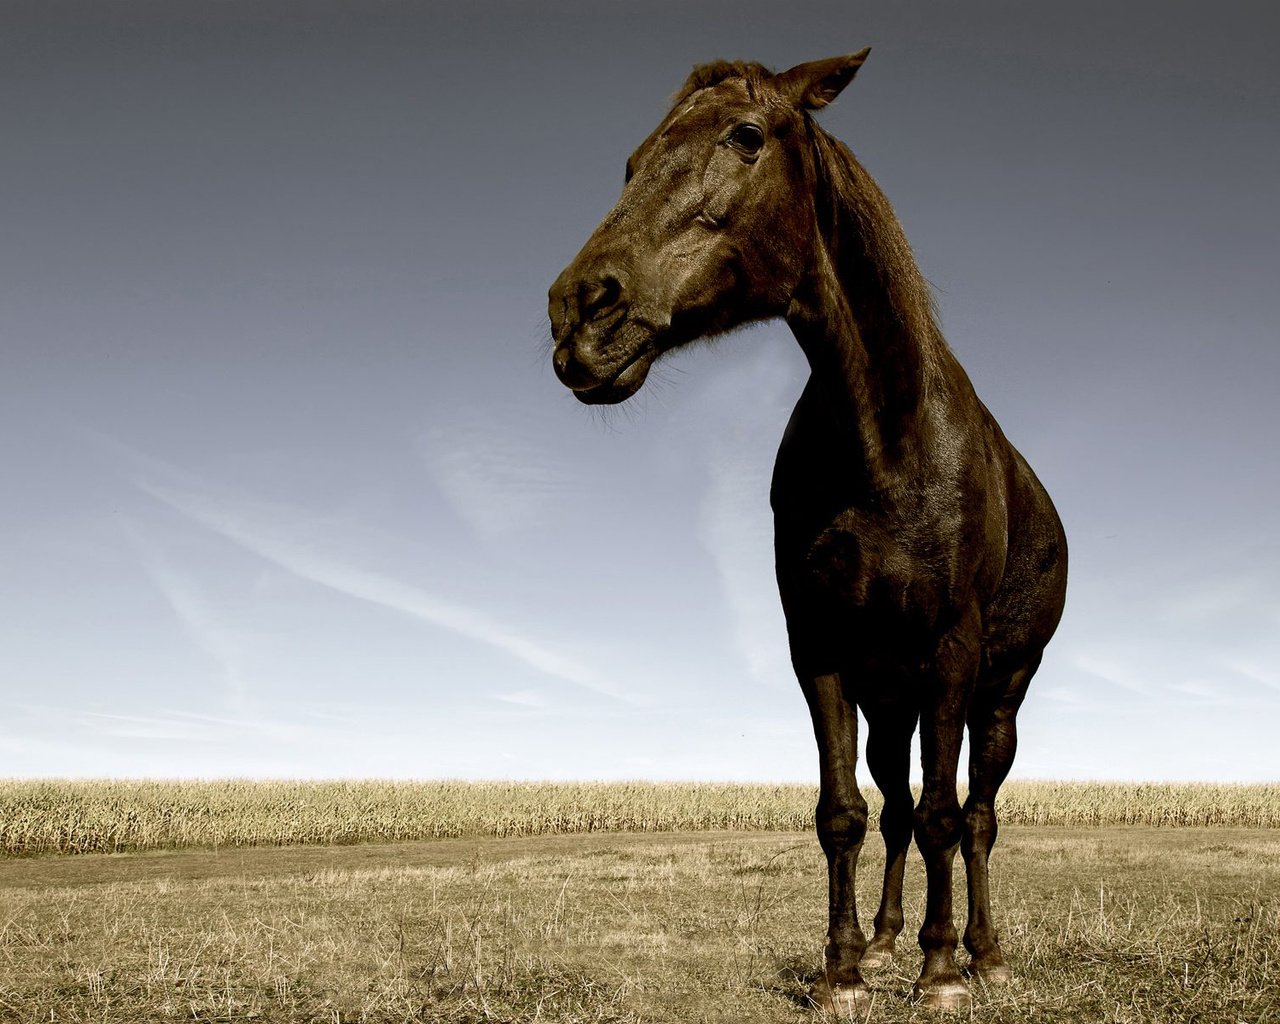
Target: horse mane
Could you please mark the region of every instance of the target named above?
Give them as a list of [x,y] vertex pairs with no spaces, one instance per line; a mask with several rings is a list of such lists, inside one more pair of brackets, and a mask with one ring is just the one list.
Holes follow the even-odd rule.
[[815,202],[819,225],[839,277],[863,332],[871,330],[912,340],[926,368],[934,366],[939,353],[947,348],[937,321],[933,293],[918,266],[892,205],[869,173],[846,146],[807,116],[816,173]]

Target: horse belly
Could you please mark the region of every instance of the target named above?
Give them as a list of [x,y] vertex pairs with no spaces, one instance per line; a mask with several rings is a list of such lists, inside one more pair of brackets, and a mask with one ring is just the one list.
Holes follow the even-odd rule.
[[1011,489],[1010,532],[1003,575],[991,600],[984,605],[984,675],[998,680],[1017,670],[1039,655],[1057,628],[1064,607],[1067,569],[1067,545],[1062,525],[1049,496],[1024,461],[1019,456],[1015,484]]

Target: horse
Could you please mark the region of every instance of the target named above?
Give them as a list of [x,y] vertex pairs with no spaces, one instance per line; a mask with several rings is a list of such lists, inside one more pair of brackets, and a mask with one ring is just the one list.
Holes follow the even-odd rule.
[[[638,391],[655,360],[683,344],[768,318],[785,318],[811,369],[780,443],[771,486],[776,573],[794,670],[809,708],[818,749],[820,790],[814,821],[829,872],[829,921],[821,973],[809,995],[819,1010],[863,1015],[871,998],[863,973],[888,964],[902,926],[902,873],[913,836],[927,868],[926,909],[918,939],[924,962],[910,997],[933,1008],[963,1009],[973,997],[956,961],[952,868],[961,848],[968,884],[967,975],[996,986],[1012,978],[991,914],[988,863],[997,834],[995,799],[1015,757],[1017,712],[1062,614],[1068,551],[1063,527],[1047,492],[988,411],[942,335],[929,289],[887,197],[847,147],[818,125],[813,115],[840,95],[866,59],[870,49],[772,72],[757,62],[717,61],[695,67],[658,126],[629,157],[621,197],[548,291],[554,373],[582,404],[620,403]],[[858,921],[854,875],[869,821],[856,777],[858,708],[867,722],[866,764],[884,799],[879,825],[886,851],[882,896],[869,943]],[[911,739],[919,726],[923,790],[916,804],[909,785]],[[958,802],[957,772],[964,728],[970,740],[967,800]]]

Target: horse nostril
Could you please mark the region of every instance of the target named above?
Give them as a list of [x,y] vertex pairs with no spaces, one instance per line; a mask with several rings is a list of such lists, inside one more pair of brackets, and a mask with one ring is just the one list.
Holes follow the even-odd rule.
[[609,273],[596,280],[583,283],[579,296],[581,314],[584,319],[592,319],[610,311],[618,305],[622,294],[622,286],[618,279]]

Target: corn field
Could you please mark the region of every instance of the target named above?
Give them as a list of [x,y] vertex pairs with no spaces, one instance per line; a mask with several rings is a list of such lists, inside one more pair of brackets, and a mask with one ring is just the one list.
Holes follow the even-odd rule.
[[[610,783],[327,781],[258,781],[0,780],[0,854],[118,852],[197,847],[271,846],[402,841],[465,836],[504,836],[621,831],[655,832],[709,830],[810,831],[817,790],[805,785],[616,782]],[[1004,824],[1080,826],[1146,825],[1280,828],[1280,784],[1178,784],[1023,781],[1006,784],[997,805]],[[878,793],[866,788],[874,829],[879,808]]]

